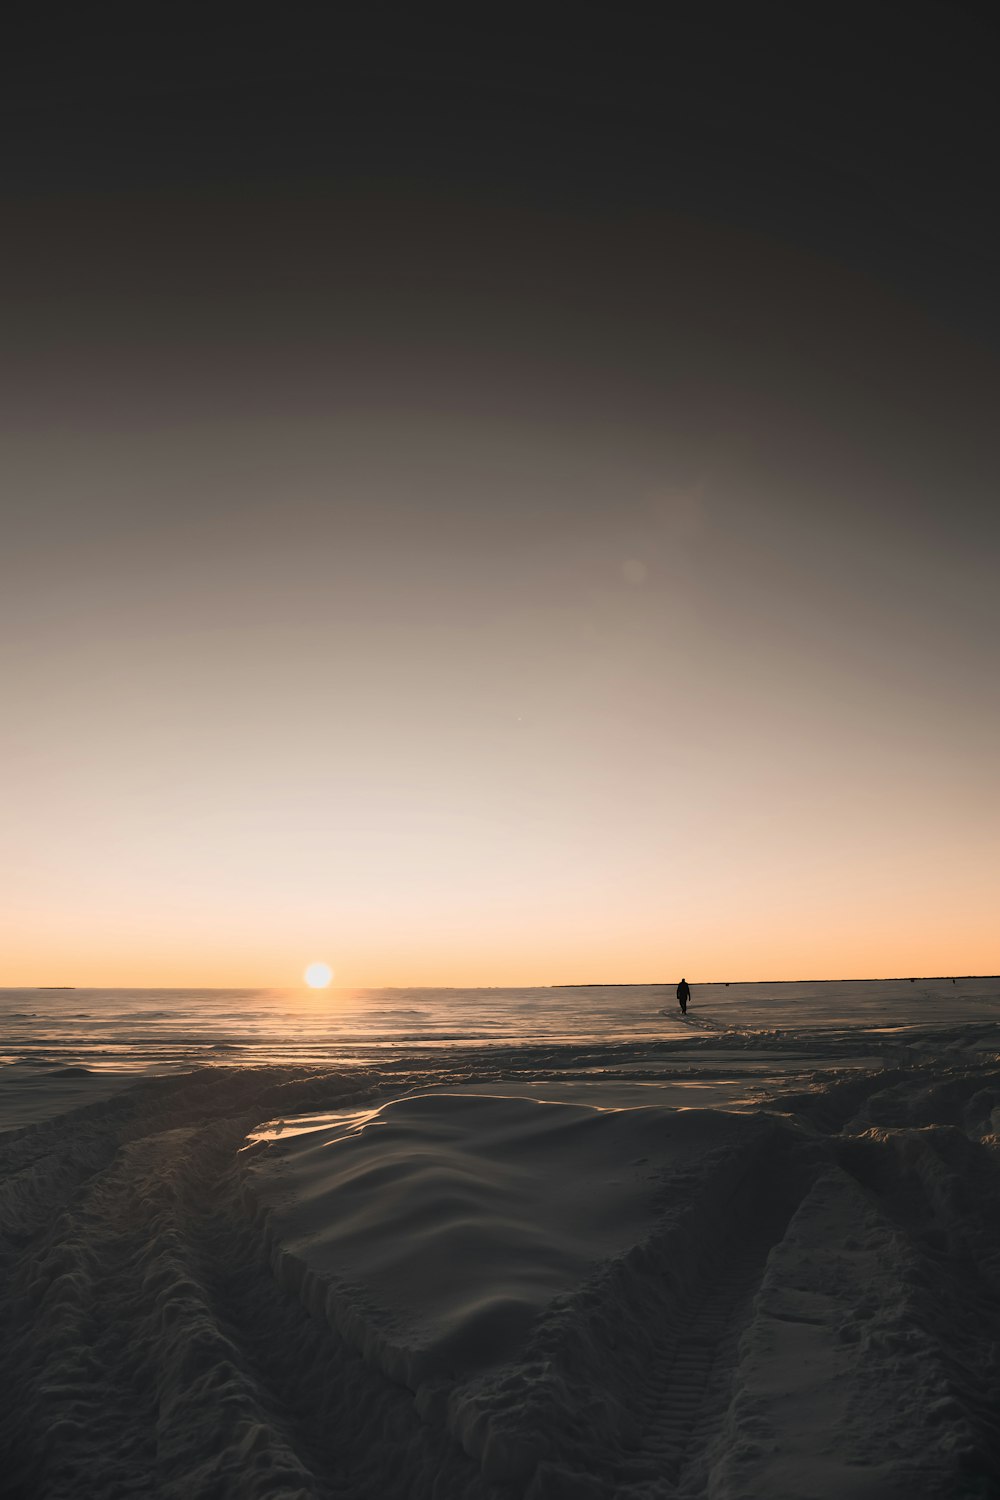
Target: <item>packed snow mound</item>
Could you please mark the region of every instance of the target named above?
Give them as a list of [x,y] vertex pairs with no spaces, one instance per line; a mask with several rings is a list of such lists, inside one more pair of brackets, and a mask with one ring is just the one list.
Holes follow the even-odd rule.
[[414,1389],[431,1375],[464,1376],[511,1357],[523,1344],[539,1310],[641,1239],[663,1205],[664,1175],[736,1145],[758,1122],[720,1112],[643,1109],[616,1110],[489,1095],[432,1093],[391,1102],[359,1124],[334,1125],[273,1143],[251,1166],[252,1192],[269,1214],[269,1229],[284,1278],[317,1278],[314,1300],[322,1302],[333,1323],[389,1374]]

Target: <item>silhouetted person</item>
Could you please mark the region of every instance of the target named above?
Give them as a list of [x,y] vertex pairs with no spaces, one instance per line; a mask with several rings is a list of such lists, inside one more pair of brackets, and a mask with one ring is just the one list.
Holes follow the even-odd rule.
[[682,1015],[686,1015],[687,1007],[690,996],[690,989],[684,977],[677,986],[676,994]]

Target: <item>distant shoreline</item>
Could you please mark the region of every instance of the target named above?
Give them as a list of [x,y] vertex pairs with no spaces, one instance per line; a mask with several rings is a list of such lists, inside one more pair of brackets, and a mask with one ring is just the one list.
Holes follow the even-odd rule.
[[[423,991],[460,991],[570,989],[644,989],[674,987],[679,977],[653,981],[600,981],[521,984],[476,984],[463,986],[431,984],[407,985],[388,985],[366,984],[330,987],[329,993],[368,991],[398,992]],[[802,978],[779,980],[706,980],[695,978],[687,982],[699,987],[736,987],[809,985],[973,982],[1000,981],[1000,974],[948,974],[934,975],[834,978]],[[151,985],[6,985],[0,985],[0,991],[68,992],[77,990],[116,993],[152,992],[202,994],[216,994],[297,990],[299,985],[240,985],[218,986],[194,985],[173,986]]]
[[[768,980],[748,981],[744,980],[726,981],[693,980],[688,983],[709,987],[721,985],[728,986],[825,984],[942,982],[956,980],[1000,980],[1000,975],[992,974],[946,975],[912,976],[858,977],[831,979],[814,979]],[[641,982],[596,982],[551,984],[543,987],[584,989],[595,988],[651,988],[677,984],[676,979]]]

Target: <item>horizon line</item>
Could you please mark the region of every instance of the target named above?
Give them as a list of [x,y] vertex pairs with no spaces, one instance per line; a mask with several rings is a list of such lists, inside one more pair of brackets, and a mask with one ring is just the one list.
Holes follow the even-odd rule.
[[[680,983],[678,978],[642,981],[551,981],[531,983],[451,984],[376,984],[330,985],[310,991],[317,995],[325,991],[374,990],[435,990],[538,989],[639,988],[669,987]],[[1000,980],[1000,973],[964,974],[957,972],[940,974],[845,976],[830,978],[803,977],[788,979],[691,979],[687,983],[704,987],[739,985],[767,985],[929,982],[939,980]],[[0,990],[34,991],[159,990],[221,992],[232,990],[274,990],[309,989],[303,980],[293,983],[281,984],[235,983],[226,985],[137,983],[105,985],[97,984],[0,984]]]

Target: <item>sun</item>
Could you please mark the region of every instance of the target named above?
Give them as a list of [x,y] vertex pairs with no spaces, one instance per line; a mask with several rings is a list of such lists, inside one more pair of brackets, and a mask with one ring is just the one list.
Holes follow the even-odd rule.
[[333,972],[329,965],[323,962],[315,962],[308,965],[304,972],[304,981],[310,988],[321,989],[329,986],[333,977]]

